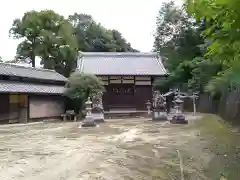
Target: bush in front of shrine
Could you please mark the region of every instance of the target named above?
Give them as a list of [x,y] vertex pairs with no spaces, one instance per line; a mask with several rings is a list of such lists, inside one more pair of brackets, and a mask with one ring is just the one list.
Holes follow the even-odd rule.
[[92,74],[87,74],[83,73],[75,72],[69,78],[67,83],[66,83],[64,95],[71,101],[71,106],[75,108],[74,109],[75,112],[81,114],[79,115],[83,115],[84,112],[83,111],[85,106],[85,102],[86,102],[88,97],[92,97],[94,95],[99,92],[104,92],[105,90],[104,86],[102,81],[94,75]]

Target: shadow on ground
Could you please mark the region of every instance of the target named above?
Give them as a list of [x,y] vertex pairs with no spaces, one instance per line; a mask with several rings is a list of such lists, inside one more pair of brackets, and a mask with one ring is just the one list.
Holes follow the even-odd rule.
[[0,126],[0,180],[43,180],[69,180],[84,179],[89,180],[93,179],[108,180],[129,180],[133,179],[140,180],[146,179],[171,180],[175,179],[179,180],[181,174],[179,157],[176,150],[179,150],[183,158],[184,172],[185,179],[200,180],[212,180],[213,175],[207,172],[209,164],[211,164],[216,154],[208,148],[211,141],[205,136],[201,136],[201,130],[195,122],[199,120],[192,121],[187,125],[172,125],[166,122],[154,123],[150,122],[145,119],[128,119],[124,120],[110,120],[96,128],[78,128],[78,123],[51,123],[31,124],[24,126]]

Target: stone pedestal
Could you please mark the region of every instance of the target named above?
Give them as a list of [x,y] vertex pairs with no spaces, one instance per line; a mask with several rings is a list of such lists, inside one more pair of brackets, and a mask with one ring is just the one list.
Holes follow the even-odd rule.
[[184,114],[178,113],[180,114],[175,114],[172,118],[170,122],[173,124],[188,124],[188,122],[185,118]]
[[81,125],[81,127],[95,127],[96,126],[96,122],[95,124],[94,120],[92,116],[86,116]]
[[152,113],[152,120],[155,121],[163,121],[167,120],[167,113],[166,112],[156,111],[154,110]]
[[104,122],[104,112],[102,107],[94,107],[92,110],[92,116],[94,120],[96,123],[100,123]]
[[100,123],[105,122],[104,119],[104,114],[102,113],[92,113],[93,118],[96,123]]

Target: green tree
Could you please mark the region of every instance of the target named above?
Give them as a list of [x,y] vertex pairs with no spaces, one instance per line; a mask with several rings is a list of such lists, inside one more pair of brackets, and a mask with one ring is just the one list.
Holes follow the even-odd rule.
[[199,22],[204,21],[206,25],[204,31],[201,33],[208,42],[207,51],[205,54],[206,57],[210,58],[216,62],[222,64],[222,71],[217,74],[207,85],[206,90],[212,93],[225,89],[231,88],[233,89],[238,87],[240,83],[239,69],[240,69],[239,57],[240,47],[240,37],[239,32],[240,18],[239,13],[240,7],[236,1],[232,0],[213,0],[209,1],[203,0],[186,0],[186,7],[189,13]]
[[215,76],[222,70],[222,64],[217,62],[213,61],[210,59],[203,57],[197,57],[193,59],[191,63],[192,65],[192,70],[191,75],[192,73],[192,77],[188,82],[188,87],[194,90],[200,91],[204,91],[206,90],[206,86],[208,86],[208,84],[212,79]]
[[85,52],[91,51],[90,39],[87,35],[87,31],[89,31],[90,27],[92,24],[96,24],[92,17],[92,16],[85,14],[80,14],[74,13],[74,14],[69,16],[69,18],[68,18],[74,29],[74,33],[77,40],[78,46],[78,50]]
[[84,52],[124,52],[128,51],[133,52],[138,51],[131,47],[130,43],[126,43],[128,42],[122,37],[121,33],[116,30],[110,30],[105,28],[100,24],[95,21],[92,16],[85,14],[79,14],[75,13],[75,14],[69,16],[69,20],[74,28],[74,33],[77,39],[78,45],[78,50]]
[[20,61],[30,61],[35,68],[35,57],[38,56],[42,59],[41,64],[43,64],[44,68],[53,69],[68,77],[72,71],[76,66],[76,60],[78,55],[77,50],[77,43],[75,38],[73,35],[73,29],[71,24],[62,16],[58,14],[51,10],[44,10],[39,12],[35,11],[26,12],[22,18],[23,19],[15,19],[12,27],[10,30],[10,34],[15,38],[24,40],[18,45],[16,58]]
[[104,92],[105,90],[103,84],[104,83],[95,76],[91,74],[87,74],[76,72],[72,74],[71,75],[66,85],[66,90],[64,94],[64,95],[73,100],[75,105],[77,109],[76,110],[77,112],[81,111],[84,106],[85,101],[86,103],[87,98],[92,96],[99,92]]
[[113,41],[116,45],[116,47],[115,51],[118,52],[137,52],[139,51],[135,49],[130,46],[132,45],[125,40],[120,32],[116,30],[111,30],[112,35],[113,39],[112,43]]
[[[17,49],[17,56],[19,56],[19,58],[27,58],[31,59],[32,67],[35,67],[35,58],[37,54],[37,50],[40,39],[39,39],[42,26],[41,22],[39,21],[38,12],[34,11],[29,11],[31,12],[26,12],[22,18],[23,19],[15,19],[13,22],[11,30],[10,28],[10,33],[14,38],[19,39],[23,39],[25,40],[21,43],[20,43]],[[24,49],[23,53],[21,53],[21,49]],[[25,50],[28,49],[28,51]]]
[[159,11],[159,14],[157,18],[157,26],[155,36],[154,51],[157,51],[162,58],[165,66],[169,72],[169,77],[165,80],[161,82],[157,81],[154,85],[159,88],[162,86],[172,87],[175,86],[182,89],[187,89],[189,85],[189,81],[194,77],[192,73],[194,66],[195,68],[193,60],[194,58],[202,55],[202,50],[200,46],[204,42],[200,35],[199,27],[186,13],[183,9],[179,8],[172,2],[167,2],[169,3],[164,3]]
[[[43,67],[49,69],[54,69],[58,72],[66,76],[67,77],[75,70],[77,62],[78,52],[78,48],[76,39],[73,34],[73,30],[72,26],[67,20],[63,19],[58,23],[62,24],[58,26],[48,30],[42,30],[42,35],[43,39],[42,42],[39,47],[39,55],[41,58],[41,64],[43,64]],[[49,18],[48,17],[46,13],[46,17],[45,19]]]
[[154,47],[154,51],[157,51],[162,58],[166,67],[169,71],[169,75],[167,79],[163,80],[157,80],[154,85],[157,89],[165,90],[171,87],[175,87],[180,88],[183,90],[191,89],[197,91],[203,91],[207,89],[209,82],[211,82],[214,76],[216,76],[223,68],[222,63],[218,61],[214,61],[210,56],[206,57],[204,55],[207,51],[208,48],[211,41],[206,40],[202,34],[208,27],[208,23],[204,19],[201,21],[197,21],[187,14],[184,8],[180,8],[176,6],[172,1],[168,3],[164,3],[162,7],[159,12],[157,19],[157,27],[155,37]]
[[20,62],[31,63],[34,68],[36,55],[41,58],[41,63],[44,68],[53,69],[67,77],[75,70],[78,55],[78,51],[89,52],[113,52],[138,51],[131,47],[131,45],[122,37],[121,33],[116,30],[109,30],[105,28],[98,23],[96,23],[90,15],[76,13],[67,19],[51,10],[45,10],[41,11],[27,11],[21,19],[15,19],[10,30],[10,35],[17,39],[22,39],[17,48],[15,63],[16,62]]

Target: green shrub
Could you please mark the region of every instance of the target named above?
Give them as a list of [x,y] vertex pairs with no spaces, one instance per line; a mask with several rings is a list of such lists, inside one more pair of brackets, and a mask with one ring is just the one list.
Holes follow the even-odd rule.
[[86,102],[88,97],[90,97],[99,92],[101,92],[105,91],[103,84],[103,82],[94,75],[90,74],[87,74],[76,72],[69,77],[67,84],[66,82],[66,89],[64,93],[65,97],[66,96],[73,101],[75,107],[74,110],[82,114],[82,111]]

